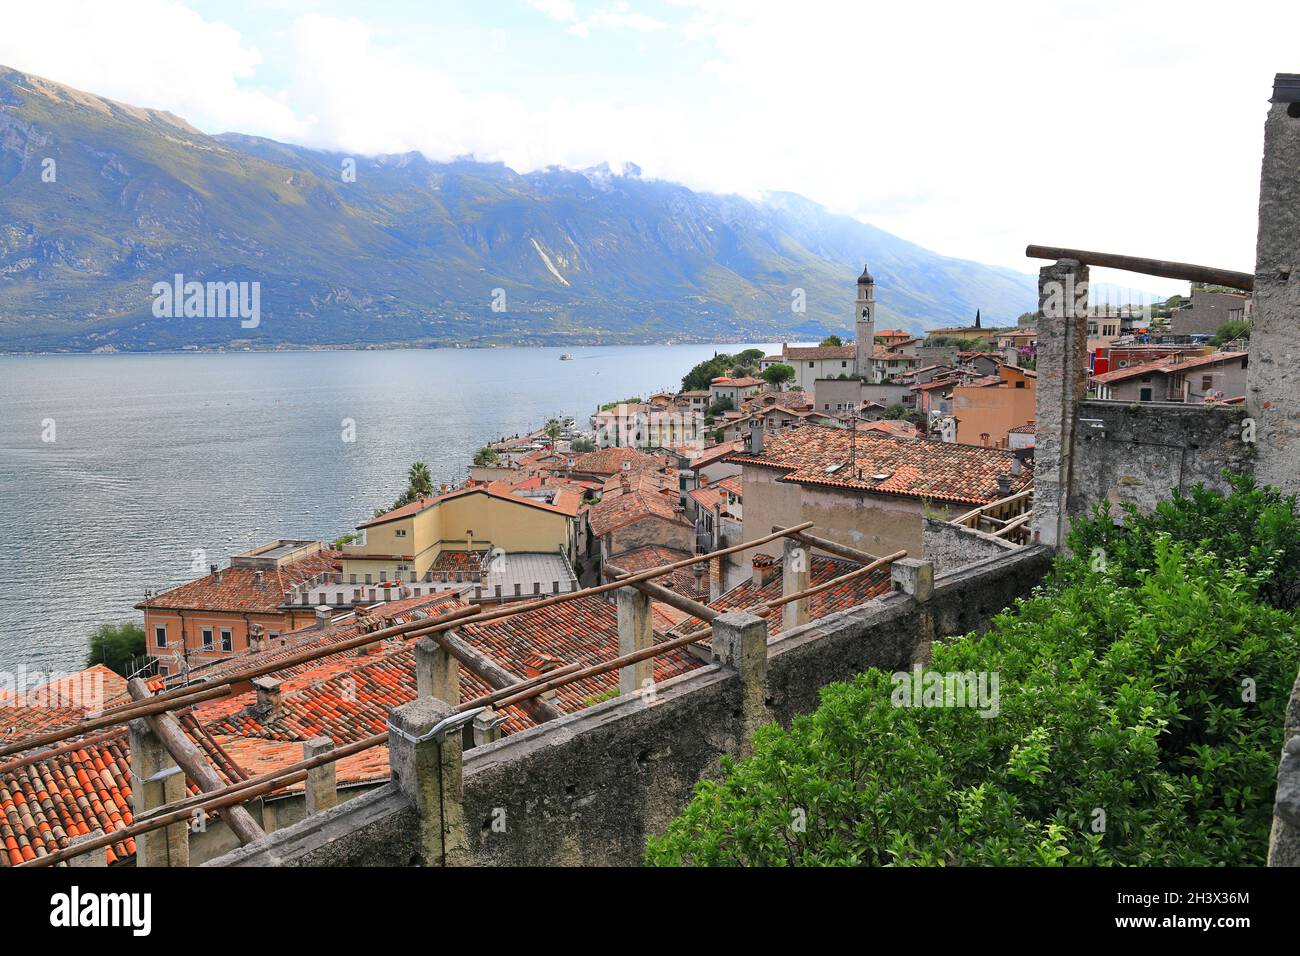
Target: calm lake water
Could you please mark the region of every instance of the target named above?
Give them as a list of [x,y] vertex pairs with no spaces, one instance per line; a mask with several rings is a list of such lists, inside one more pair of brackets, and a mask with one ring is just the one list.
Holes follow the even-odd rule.
[[[0,357],[0,575],[5,591],[0,608],[0,670],[75,669],[83,665],[88,635],[98,623],[141,619],[132,608],[148,587],[157,590],[191,579],[191,552],[201,548],[212,562],[274,538],[334,539],[401,493],[411,461],[428,461],[435,483],[463,480],[473,451],[493,438],[530,431],[554,415],[574,415],[582,429],[599,403],[679,385],[683,373],[718,350],[737,352],[746,345],[573,348],[574,361],[559,362],[562,349],[445,350]],[[355,442],[342,441],[343,419],[355,420]],[[41,440],[52,419],[54,442]]]

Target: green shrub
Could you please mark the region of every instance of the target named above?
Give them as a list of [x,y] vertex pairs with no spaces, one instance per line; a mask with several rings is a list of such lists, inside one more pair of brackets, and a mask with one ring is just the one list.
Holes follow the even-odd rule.
[[1131,505],[1122,508],[1122,524],[1116,524],[1108,503],[1095,506],[1090,518],[1074,520],[1067,544],[1074,557],[1059,562],[1058,579],[1069,581],[1088,574],[1095,565],[1103,562],[1121,583],[1132,585],[1154,565],[1155,542],[1162,533],[1214,553],[1227,562],[1243,562],[1248,574],[1266,576],[1260,587],[1259,598],[1277,608],[1294,609],[1300,601],[1300,523],[1296,496],[1284,496],[1274,488],[1258,486],[1252,477],[1223,473],[1233,490],[1227,497],[1197,484],[1187,496],[1176,490],[1150,514],[1141,515]]
[[756,733],[752,758],[724,762],[722,780],[700,782],[692,800],[663,836],[649,840],[646,862],[659,865],[1236,865],[1264,863],[1286,704],[1300,653],[1297,617],[1255,600],[1270,570],[1248,571],[1250,556],[1234,561],[1152,531],[1141,569],[1110,560],[1105,570],[1081,573],[1076,565],[995,619],[989,633],[934,644],[931,672],[997,674],[996,717],[966,707],[894,707],[892,676],[875,669],[823,690],[820,708],[796,719],[788,731],[771,724]]
[[146,651],[145,633],[142,625],[132,622],[119,624],[101,624],[93,633],[90,639],[86,667],[102,664],[121,676],[129,676],[131,667],[143,657]]

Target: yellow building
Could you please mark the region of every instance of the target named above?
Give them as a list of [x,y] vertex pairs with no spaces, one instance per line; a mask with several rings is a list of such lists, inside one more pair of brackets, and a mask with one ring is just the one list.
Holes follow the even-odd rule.
[[362,584],[389,581],[419,581],[439,566],[471,563],[471,557],[487,552],[563,554],[570,562],[576,561],[581,495],[569,488],[542,488],[511,494],[502,486],[494,484],[470,487],[432,498],[424,498],[358,525],[362,541],[343,547],[343,582]]

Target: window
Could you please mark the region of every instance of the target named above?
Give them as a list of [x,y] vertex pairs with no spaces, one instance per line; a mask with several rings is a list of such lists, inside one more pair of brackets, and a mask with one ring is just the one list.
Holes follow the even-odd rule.
[[213,650],[213,629],[210,627],[204,627],[201,632],[202,636],[202,646],[204,650]]
[[227,628],[222,628],[220,633],[221,635],[221,647],[222,651],[227,652],[233,651],[233,638],[231,629]]
[[1025,381],[1015,381],[1015,388],[1021,389],[1025,388]]
[[841,363],[841,367],[843,368],[847,368],[847,361],[842,361]]
[[404,529],[395,529],[395,537],[399,538],[403,538],[407,536],[407,531]]
[[814,368],[815,364],[812,360],[808,362],[808,367],[810,368]]
[[1151,402],[1153,397],[1153,390],[1148,387],[1140,388],[1140,402]]
[[1212,389],[1213,385],[1213,375],[1205,375],[1202,377],[1201,390],[1204,391],[1208,391]]
[[165,625],[155,625],[155,641],[157,647],[162,648],[167,646],[167,630]]

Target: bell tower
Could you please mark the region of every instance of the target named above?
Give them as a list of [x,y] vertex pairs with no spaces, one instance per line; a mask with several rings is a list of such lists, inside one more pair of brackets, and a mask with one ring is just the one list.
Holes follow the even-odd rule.
[[875,319],[874,280],[865,266],[863,272],[857,281],[857,293],[855,307],[856,350],[854,367],[855,373],[867,382],[873,381],[873,359]]

